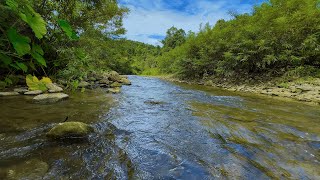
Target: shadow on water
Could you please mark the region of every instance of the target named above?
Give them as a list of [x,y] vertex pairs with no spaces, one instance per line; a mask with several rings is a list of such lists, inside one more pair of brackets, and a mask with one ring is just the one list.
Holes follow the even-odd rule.
[[[28,177],[48,179],[56,178],[75,179],[83,178],[88,179],[222,179],[280,179],[284,178],[301,179],[319,179],[320,159],[320,128],[319,124],[320,108],[299,103],[276,100],[253,95],[229,92],[207,87],[172,83],[153,78],[130,76],[133,85],[123,87],[122,93],[115,95],[108,95],[103,90],[89,91],[82,94],[78,93],[71,96],[70,100],[52,105],[39,105],[30,103],[30,97],[17,97],[0,99],[1,116],[0,128],[0,179],[7,177],[24,178]],[[93,125],[96,131],[85,140],[76,143],[60,142],[49,142],[44,135],[55,123],[62,122],[67,115],[72,120],[85,122]],[[27,170],[31,163],[38,173],[28,174]]]

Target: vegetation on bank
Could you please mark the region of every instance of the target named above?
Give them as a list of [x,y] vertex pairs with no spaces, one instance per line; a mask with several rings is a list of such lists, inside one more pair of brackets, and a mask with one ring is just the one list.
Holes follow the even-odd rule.
[[[223,20],[219,20],[213,28],[208,24],[202,27],[199,33],[188,32],[183,43],[169,50],[165,43],[162,55],[156,58],[156,63],[161,73],[168,74],[177,74],[179,77],[189,79],[200,79],[208,77],[212,77],[220,79],[240,79],[257,78],[269,80],[281,76],[286,80],[291,80],[296,78],[309,76],[314,77],[320,77],[320,12],[318,0],[272,0],[254,8],[252,13],[240,14],[233,14],[233,18],[229,21]],[[167,38],[175,38],[168,30]],[[182,42],[177,37],[176,42]]]
[[67,1],[23,0],[0,0],[0,7],[0,83],[4,86],[16,83],[11,74],[30,74],[38,76],[49,75],[52,79],[61,78],[70,83],[80,81],[94,73],[101,73],[105,71],[115,70],[123,74],[141,74],[145,75],[176,74],[179,78],[192,79],[204,79],[208,78],[241,80],[246,79],[255,80],[271,80],[281,76],[286,82],[303,77],[320,78],[320,19],[319,0],[271,0],[253,8],[253,13],[239,14],[233,12],[233,18],[229,20],[219,20],[213,27],[208,24],[201,26],[199,33],[189,32],[173,27],[168,29],[166,38],[162,42],[162,48],[121,38],[125,31],[122,25],[122,20],[129,11],[126,7],[120,7],[116,0],[89,1],[71,0]]
[[79,0],[57,1],[35,0],[0,0],[0,87],[4,87],[16,84],[20,80],[15,75],[22,75],[21,80],[24,80],[27,74],[31,74],[37,76],[49,76],[53,79],[63,79],[70,83],[84,79],[91,73],[101,73],[106,71],[115,70],[124,74],[141,73],[138,67],[145,66],[141,60],[157,55],[158,48],[151,45],[126,40],[120,37],[126,32],[122,25],[122,19],[130,11],[126,8],[120,7],[116,0],[86,1]]

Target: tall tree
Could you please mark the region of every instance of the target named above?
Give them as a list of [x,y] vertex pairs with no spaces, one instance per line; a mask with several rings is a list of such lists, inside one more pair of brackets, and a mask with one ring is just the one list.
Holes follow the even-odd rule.
[[184,30],[182,29],[177,29],[177,28],[173,26],[174,27],[169,28],[166,33],[166,36],[164,40],[162,40],[163,46],[165,51],[168,51],[175,48],[175,47],[179,46],[185,42],[186,38],[186,34]]

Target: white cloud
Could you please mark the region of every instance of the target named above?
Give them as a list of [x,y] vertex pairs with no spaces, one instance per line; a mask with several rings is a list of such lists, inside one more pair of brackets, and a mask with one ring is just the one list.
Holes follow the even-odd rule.
[[205,23],[209,22],[211,25],[215,24],[217,20],[222,19],[231,19],[227,12],[231,9],[235,9],[239,12],[249,12],[252,6],[247,4],[243,4],[238,7],[234,7],[238,4],[233,4],[229,1],[218,0],[214,2],[205,0],[191,1],[183,10],[165,8],[162,0],[151,1],[149,0],[138,0],[134,1],[134,3],[129,0],[124,0],[124,2],[130,10],[130,12],[124,20],[124,26],[127,30],[126,38],[142,42],[156,45],[160,45],[159,40],[155,38],[151,38],[150,35],[160,35],[165,36],[167,29],[173,26],[184,29],[187,33],[190,30],[196,32],[199,30],[199,26],[201,23]]

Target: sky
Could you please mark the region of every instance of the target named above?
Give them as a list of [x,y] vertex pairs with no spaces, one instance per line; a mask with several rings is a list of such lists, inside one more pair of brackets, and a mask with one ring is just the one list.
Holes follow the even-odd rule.
[[160,41],[165,38],[167,29],[173,26],[184,29],[187,33],[190,30],[194,32],[198,31],[201,23],[205,24],[206,23],[213,25],[220,19],[229,19],[232,17],[227,13],[230,11],[234,11],[238,13],[251,13],[254,5],[260,4],[262,0],[119,0],[120,5],[130,8],[130,12],[124,19],[124,27],[126,28],[127,32],[125,36],[128,39],[142,42],[155,45],[161,45]]

